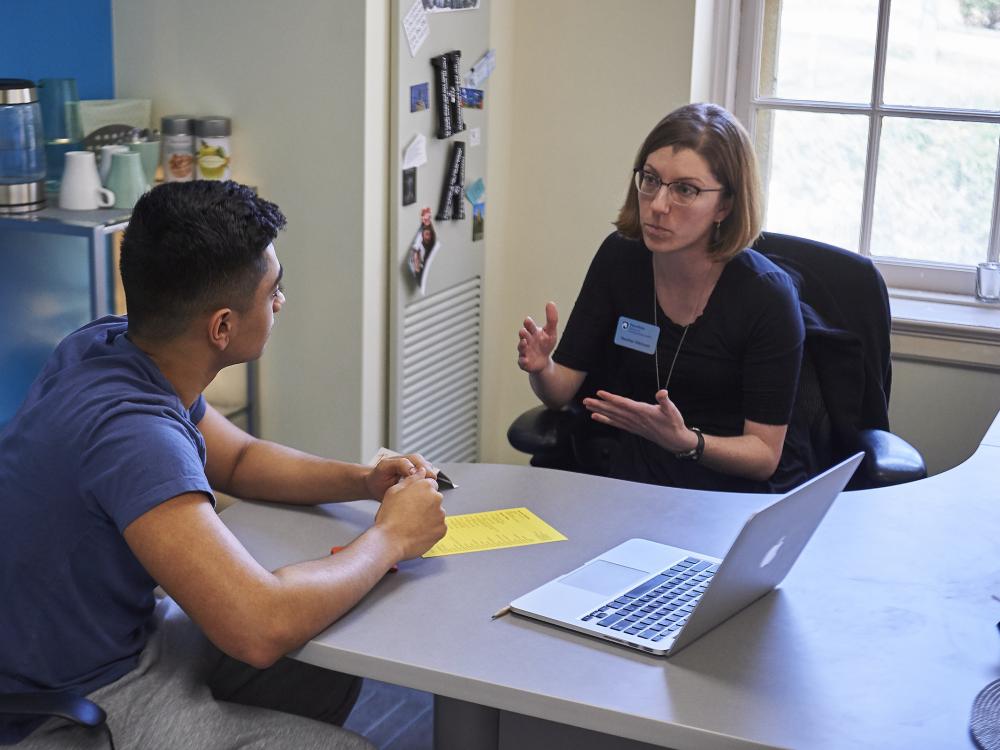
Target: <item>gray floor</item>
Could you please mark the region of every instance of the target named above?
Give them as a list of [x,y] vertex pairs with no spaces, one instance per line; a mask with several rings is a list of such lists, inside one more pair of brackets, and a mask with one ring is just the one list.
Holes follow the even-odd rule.
[[366,679],[354,709],[344,726],[362,735],[382,750],[433,750],[433,695],[424,692]]

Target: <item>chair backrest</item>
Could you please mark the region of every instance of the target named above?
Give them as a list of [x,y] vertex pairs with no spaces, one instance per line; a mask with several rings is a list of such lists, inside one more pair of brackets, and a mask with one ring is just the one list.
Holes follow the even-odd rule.
[[[793,424],[808,426],[810,439],[814,444],[818,465],[809,469],[821,470],[841,459],[854,445],[853,437],[862,429],[888,429],[888,404],[891,386],[890,338],[891,319],[887,289],[881,276],[870,259],[834,246],[803,238],[769,232],[762,235],[753,247],[789,273],[797,285],[806,327],[806,342],[799,397],[793,415]],[[816,393],[820,396],[824,413],[817,413]]]

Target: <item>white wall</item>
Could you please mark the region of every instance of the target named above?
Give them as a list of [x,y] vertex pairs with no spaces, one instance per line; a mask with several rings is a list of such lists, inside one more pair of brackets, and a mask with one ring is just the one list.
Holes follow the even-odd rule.
[[154,103],[154,122],[167,113],[221,114],[233,117],[234,179],[257,186],[261,195],[280,204],[290,223],[276,244],[285,274],[288,301],[260,365],[261,434],[309,451],[356,460],[371,454],[384,437],[386,139],[387,135],[387,0],[286,0],[280,4],[263,0],[116,0],[113,5],[117,97],[150,97]]
[[[967,459],[975,451],[1000,408],[1000,369],[992,366],[934,359],[935,341],[915,341],[911,336],[907,342],[897,335],[893,339],[893,351],[906,350],[907,354],[896,354],[893,359],[893,381],[889,413],[891,429],[913,444],[923,455],[930,475],[936,474],[953,467]],[[993,356],[978,359],[997,359]]]
[[543,319],[545,302],[554,299],[563,317],[568,316],[592,256],[611,228],[625,193],[634,156],[647,132],[665,113],[690,100],[695,0],[629,0],[625,3],[602,0],[496,0],[491,17],[491,35],[497,51],[498,68],[488,83],[491,139],[487,221],[489,248],[485,299],[482,438],[484,462],[526,463],[528,457],[511,450],[506,439],[507,426],[520,412],[538,403],[516,364],[517,331],[525,315]]

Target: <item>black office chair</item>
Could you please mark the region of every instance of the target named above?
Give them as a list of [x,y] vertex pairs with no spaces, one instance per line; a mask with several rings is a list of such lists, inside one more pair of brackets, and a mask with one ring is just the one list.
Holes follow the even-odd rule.
[[106,713],[102,708],[89,699],[64,691],[57,692],[24,692],[0,694],[0,716],[13,716],[24,719],[35,717],[59,717],[84,727],[95,729],[103,729],[108,739],[110,750],[114,750],[114,743],[111,731],[106,722]]
[[[811,475],[819,472],[858,450],[866,454],[848,490],[893,485],[926,477],[926,466],[920,453],[909,443],[889,431],[888,406],[891,387],[890,334],[891,319],[887,290],[880,274],[868,258],[826,244],[787,235],[765,233],[753,247],[785,270],[797,284],[807,332],[799,387],[789,429],[807,433],[812,453],[807,462]],[[616,435],[612,429],[595,424],[581,405],[582,397],[594,393],[603,375],[591,372],[571,404],[558,412],[540,405],[518,416],[507,431],[508,440],[515,449],[532,455],[531,465],[606,475]]]

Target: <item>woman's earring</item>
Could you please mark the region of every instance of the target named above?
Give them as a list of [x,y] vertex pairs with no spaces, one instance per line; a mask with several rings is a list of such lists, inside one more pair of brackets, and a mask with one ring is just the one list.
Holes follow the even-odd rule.
[[715,224],[713,233],[712,238],[712,243],[714,244],[719,242],[721,233],[721,222],[717,221]]

